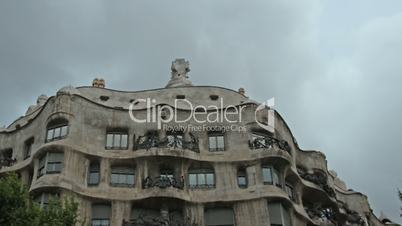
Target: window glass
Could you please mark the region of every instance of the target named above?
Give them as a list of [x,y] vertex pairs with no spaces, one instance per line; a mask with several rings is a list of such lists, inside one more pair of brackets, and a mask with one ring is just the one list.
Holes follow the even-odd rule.
[[92,214],[91,225],[94,226],[108,226],[110,225],[111,209],[110,205],[100,204],[96,204],[92,205]]
[[293,187],[291,185],[287,184],[286,183],[285,189],[288,195],[291,200],[295,200],[294,199]]
[[198,185],[205,185],[205,174],[201,173],[199,174],[198,175]]
[[[69,122],[65,121],[63,123],[50,126],[50,127],[48,126],[46,137],[46,141],[49,142],[55,140],[64,138],[68,133],[68,123]],[[49,123],[52,124],[54,123]]]
[[48,130],[47,135],[47,140],[52,140],[53,138],[54,131],[55,130],[52,129]]
[[92,185],[100,183],[99,182],[99,176],[100,176],[98,172],[93,172],[91,173],[90,173],[89,177],[89,181],[88,183]]
[[205,223],[206,226],[233,226],[235,225],[234,218],[234,214],[232,209],[230,208],[215,208],[211,209],[206,209],[204,213],[204,217]]
[[106,147],[109,148],[113,146],[113,134],[107,134],[107,138]]
[[106,148],[109,149],[126,149],[128,146],[128,134],[126,133],[108,133],[106,137]]
[[281,185],[279,176],[279,172],[275,169],[273,169],[273,180],[274,184],[279,186]]
[[209,147],[212,151],[213,150],[217,147],[216,137],[214,136],[210,136],[209,139]]
[[214,134],[209,134],[209,150],[212,151],[224,151],[225,146],[224,142],[224,138],[223,134],[218,134],[212,133]]
[[68,131],[68,126],[63,126],[61,129],[61,137],[63,137],[67,135]]
[[272,170],[270,167],[264,167],[262,168],[263,178],[263,182],[266,183],[271,184],[273,183]]
[[247,182],[245,177],[243,176],[239,176],[238,179],[238,184],[240,187],[244,187],[247,186]]
[[114,185],[118,185],[116,186],[122,185],[126,186],[126,185],[130,186],[134,185],[135,181],[135,173],[133,169],[128,167],[113,167],[112,169],[111,180],[111,184]]
[[207,181],[207,185],[211,185],[210,186],[215,184],[214,181],[214,174],[210,173],[206,174]]
[[121,147],[120,144],[121,139],[121,135],[119,134],[114,134],[113,147]]
[[219,150],[223,150],[224,148],[224,137],[222,136],[217,136],[217,147]]
[[54,131],[54,138],[59,137],[60,137],[61,128],[59,127],[60,128],[55,128]]
[[123,134],[121,137],[121,147],[123,148],[127,148],[128,146],[128,135],[127,134]]
[[197,184],[197,174],[189,174],[189,182],[190,186],[196,186]]
[[198,169],[194,170],[190,170],[192,171],[189,173],[189,185],[192,187],[198,187],[202,188],[209,187],[213,187],[215,184],[214,175],[213,170],[207,169]]
[[100,168],[99,163],[95,162],[93,163],[91,163],[89,169],[89,173],[88,184],[91,185],[95,185],[99,183],[100,177]]

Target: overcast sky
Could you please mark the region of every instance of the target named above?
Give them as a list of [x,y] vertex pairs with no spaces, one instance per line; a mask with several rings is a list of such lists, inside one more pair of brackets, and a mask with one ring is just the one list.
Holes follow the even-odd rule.
[[25,112],[28,106],[34,104],[40,94],[54,95],[59,88],[70,84],[74,86],[90,85],[93,77],[104,77],[108,88],[124,90],[135,90],[164,87],[170,76],[170,65],[173,58],[184,57],[190,61],[191,67],[190,77],[195,85],[216,85],[236,89],[243,86],[252,98],[261,101],[275,97],[278,110],[289,124],[301,148],[320,150],[326,154],[329,168],[336,170],[349,187],[367,194],[372,207],[377,215],[382,210],[395,221],[401,222],[397,188],[402,186],[402,119],[402,0],[356,0],[316,1],[312,0],[216,1],[99,1],[28,1],[2,0],[0,7],[0,125],[7,125]]

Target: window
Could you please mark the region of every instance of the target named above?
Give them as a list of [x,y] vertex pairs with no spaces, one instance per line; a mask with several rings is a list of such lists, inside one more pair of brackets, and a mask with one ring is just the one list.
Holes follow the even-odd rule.
[[279,187],[281,187],[280,179],[279,177],[279,173],[276,169],[271,166],[264,166],[262,167],[263,183],[266,184],[275,185]]
[[211,188],[215,187],[215,183],[214,172],[212,169],[195,169],[189,171],[189,184],[191,188]]
[[243,169],[239,169],[237,175],[237,180],[239,188],[247,188],[248,184],[246,171]]
[[108,132],[106,138],[106,149],[127,149],[128,147],[128,133],[126,132]]
[[134,186],[135,182],[135,171],[133,168],[127,167],[123,167],[119,166],[117,167],[112,167],[111,174],[111,185],[113,186],[117,186],[130,187]]
[[225,148],[224,135],[223,133],[212,133],[208,135],[209,139],[209,151],[213,152],[220,151],[224,151]]
[[233,210],[230,208],[210,208],[212,209],[207,209],[204,211],[204,215],[205,225],[208,226],[233,226],[235,225],[234,216]]
[[268,203],[268,207],[269,215],[271,226],[291,226],[291,222],[289,213],[287,209],[286,210],[282,204],[283,203]]
[[54,200],[59,198],[59,194],[55,193],[43,193],[39,195],[34,199],[37,203],[38,203],[40,207],[46,210],[48,209],[49,201],[53,199]]
[[24,146],[24,159],[26,159],[30,157],[31,156],[32,146],[34,142],[34,138],[32,137],[30,138],[29,139],[25,141]]
[[39,177],[45,174],[49,174],[60,173],[63,167],[63,162],[64,154],[60,152],[49,152],[42,156],[43,157],[39,159],[38,178]]
[[287,193],[289,197],[292,201],[295,201],[295,198],[293,186],[289,185],[291,184],[286,183],[285,186],[285,190]]
[[55,140],[59,140],[64,138],[67,136],[69,128],[68,123],[68,121],[64,119],[57,119],[52,121],[48,124],[47,129],[46,142],[50,142]]
[[100,176],[100,167],[99,162],[91,162],[89,168],[88,181],[88,185],[97,185],[99,184]]
[[92,207],[92,213],[91,226],[108,226],[110,225],[111,211],[111,206],[107,204],[93,204]]

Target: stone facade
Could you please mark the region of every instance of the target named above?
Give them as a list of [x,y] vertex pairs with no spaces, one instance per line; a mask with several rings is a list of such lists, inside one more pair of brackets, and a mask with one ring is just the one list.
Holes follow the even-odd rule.
[[[166,88],[132,92],[104,89],[105,80],[97,79],[91,87],[64,87],[53,97],[40,96],[36,105],[30,107],[25,116],[18,119],[9,126],[0,130],[0,154],[1,164],[0,175],[15,170],[29,186],[31,194],[44,206],[51,195],[74,196],[79,203],[79,218],[88,225],[184,225],[188,226],[219,225],[253,226],[274,225],[296,226],[325,225],[385,225],[373,213],[364,194],[348,189],[333,171],[328,171],[325,155],[319,151],[300,150],[286,123],[278,112],[274,111],[275,129],[271,131],[261,129],[256,120],[266,122],[269,108],[262,109],[261,114],[254,114],[259,104],[246,97],[243,88],[238,92],[225,88],[209,86],[192,86],[188,79],[189,63],[181,59],[172,63],[172,77]],[[160,127],[156,121],[144,123],[133,122],[129,115],[130,106],[135,117],[145,119],[150,106],[140,100],[145,98],[155,99],[151,106],[174,106],[178,116],[187,117],[191,109],[185,104],[174,105],[177,99],[186,99],[195,105],[216,106],[222,109],[229,107],[243,110],[242,120],[235,125],[242,130],[191,131],[187,129],[171,131]],[[233,123],[227,122],[212,123],[213,128],[232,128]],[[187,125],[199,123],[193,118],[183,123]],[[199,117],[205,119],[207,112],[198,111]],[[163,113],[156,117],[169,117]]]

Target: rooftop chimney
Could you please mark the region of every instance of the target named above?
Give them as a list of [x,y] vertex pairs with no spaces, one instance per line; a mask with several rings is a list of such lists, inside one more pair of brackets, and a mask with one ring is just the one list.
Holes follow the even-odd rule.
[[95,78],[92,83],[93,88],[94,87],[101,88],[105,88],[105,80],[101,78],[100,79],[96,78]]
[[176,59],[176,60],[172,62],[171,69],[171,78],[166,87],[175,87],[188,86],[192,86],[192,84],[190,80],[188,80],[188,78],[187,73],[190,72],[189,63],[189,62],[184,59]]
[[245,96],[245,89],[243,88],[239,88],[238,93],[244,96]]

